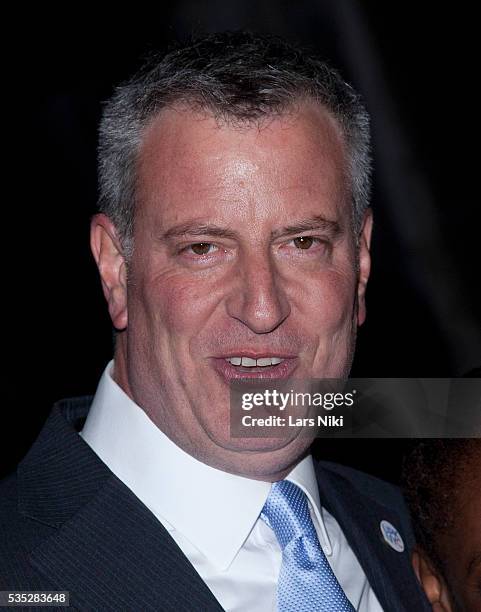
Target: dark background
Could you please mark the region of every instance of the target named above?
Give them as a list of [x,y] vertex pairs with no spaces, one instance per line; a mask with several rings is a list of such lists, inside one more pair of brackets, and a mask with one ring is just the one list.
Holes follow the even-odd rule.
[[[473,7],[425,3],[389,3],[343,0],[321,1],[160,2],[154,10],[134,4],[128,13],[81,9],[73,3],[64,12],[40,8],[4,19],[4,31],[13,41],[4,55],[3,88],[7,109],[3,116],[2,129],[5,165],[3,252],[4,292],[5,388],[0,435],[0,475],[14,468],[34,440],[55,399],[94,392],[99,377],[112,353],[111,328],[88,244],[89,219],[96,209],[96,132],[102,104],[116,83],[128,77],[147,53],[194,32],[246,28],[277,33],[313,47],[337,65],[363,95],[373,118],[375,158],[373,271],[368,293],[368,319],[361,331],[352,375],[375,377],[452,377],[481,365],[481,302],[479,290],[479,257],[478,148],[474,133],[478,120],[476,41],[479,35]],[[345,462],[396,481],[405,441],[347,441],[326,444],[316,450],[323,456]]]

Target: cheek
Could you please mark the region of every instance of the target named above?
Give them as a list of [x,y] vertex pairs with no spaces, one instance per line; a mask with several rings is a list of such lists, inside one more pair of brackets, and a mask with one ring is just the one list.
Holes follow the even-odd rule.
[[305,300],[305,306],[308,310],[312,321],[316,321],[318,332],[323,335],[333,332],[341,328],[352,319],[354,299],[355,283],[355,278],[351,275],[346,275],[335,272],[326,272],[318,281],[311,284],[307,293]]
[[142,287],[138,294],[137,304],[143,310],[152,330],[162,330],[170,336],[184,336],[189,332],[195,333],[209,315],[213,307],[212,297],[207,289],[207,285],[177,276],[168,278],[161,278],[154,280],[146,280],[142,283]]

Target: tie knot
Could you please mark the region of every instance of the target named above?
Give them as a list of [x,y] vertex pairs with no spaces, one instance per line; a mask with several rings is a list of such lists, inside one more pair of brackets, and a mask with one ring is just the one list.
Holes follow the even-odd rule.
[[284,549],[289,542],[301,536],[305,536],[316,539],[315,529],[310,516],[307,499],[303,491],[295,484],[286,480],[273,483],[270,493],[262,510],[261,517],[273,530],[282,549]]

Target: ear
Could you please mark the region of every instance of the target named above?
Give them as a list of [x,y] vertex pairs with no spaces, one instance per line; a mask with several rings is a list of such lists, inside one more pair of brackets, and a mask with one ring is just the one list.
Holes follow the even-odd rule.
[[107,301],[111,319],[115,329],[121,331],[127,327],[127,289],[126,264],[121,245],[116,229],[110,218],[103,214],[98,214],[93,217],[91,222],[90,239],[91,249],[99,271],[104,295]]
[[430,560],[422,550],[415,548],[412,555],[412,563],[414,571],[425,593],[427,598],[431,604],[433,612],[452,612],[449,595],[443,578],[435,568]]
[[359,237],[358,251],[359,263],[358,290],[358,325],[362,325],[366,317],[366,310],[365,295],[371,267],[370,246],[373,220],[372,211],[369,207],[365,213]]

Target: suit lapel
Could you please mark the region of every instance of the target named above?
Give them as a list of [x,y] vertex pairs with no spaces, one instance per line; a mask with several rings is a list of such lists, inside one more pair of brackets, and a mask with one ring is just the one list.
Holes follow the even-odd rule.
[[401,517],[392,508],[385,506],[354,488],[350,482],[341,476],[323,468],[319,468],[317,473],[321,502],[339,523],[350,545],[357,557],[383,609],[393,612],[410,612],[414,610],[430,610],[415,579],[411,564],[409,546],[402,552],[396,552],[383,538],[380,526],[381,520],[387,520],[398,529],[405,543],[409,542],[409,534],[403,533]]
[[[72,408],[55,409],[36,443],[19,468],[19,497],[20,509],[26,516],[58,528],[29,554],[29,561],[57,590],[70,590],[70,605],[81,610],[101,609],[107,611],[134,609],[190,611],[194,609],[221,612],[222,608],[175,542],[154,516],[121,481],[117,479],[81,439],[62,414],[73,419]],[[77,417],[87,410],[79,411],[75,408]]]

